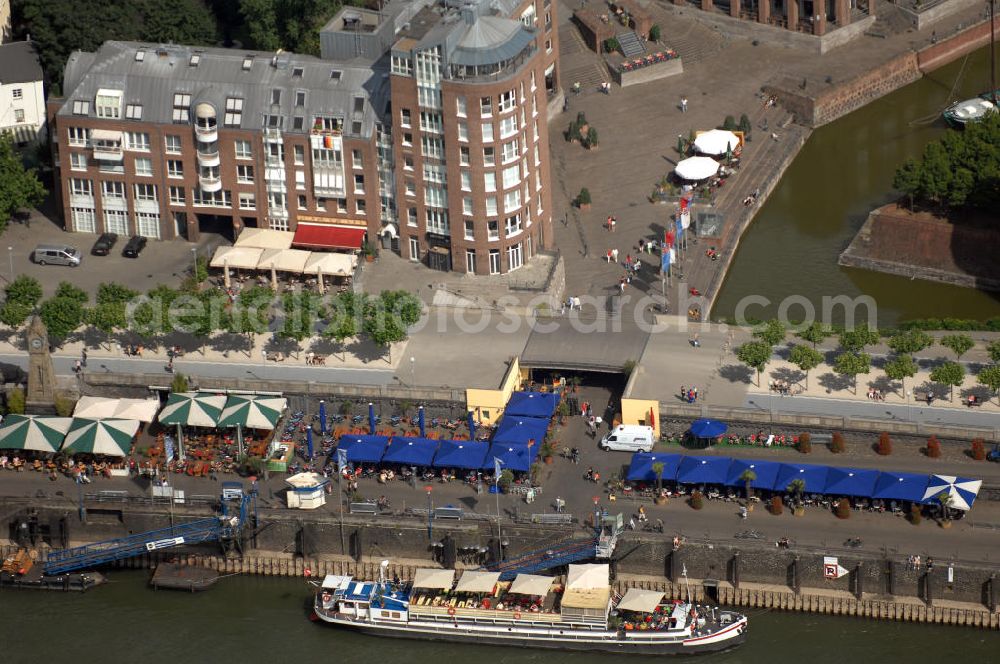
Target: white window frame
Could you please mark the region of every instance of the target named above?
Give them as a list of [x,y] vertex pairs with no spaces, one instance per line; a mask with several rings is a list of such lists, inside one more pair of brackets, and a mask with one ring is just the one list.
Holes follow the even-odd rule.
[[236,159],[245,159],[247,160],[252,159],[253,150],[251,141],[247,140],[237,139],[234,143],[234,148]]
[[474,229],[475,225],[473,220],[464,220],[464,240],[475,241],[475,234]]
[[172,205],[186,205],[186,196],[184,186],[169,186],[169,203]]
[[244,210],[256,210],[255,199],[255,194],[248,192],[238,192],[239,205],[239,209]]
[[183,178],[184,174],[183,164],[183,160],[167,160],[167,172],[168,178],[177,179]]
[[134,170],[136,176],[147,177],[153,177],[153,169],[152,160],[149,158],[136,158],[134,161]]
[[491,249],[489,253],[489,274],[494,275],[501,274],[502,268],[501,256],[499,250]]
[[237,164],[237,182],[241,184],[254,184],[254,169],[253,165],[247,164]]
[[127,104],[126,109],[126,119],[135,120],[141,120],[142,116],[143,106],[140,104]]
[[183,143],[181,137],[178,135],[173,135],[169,134],[164,137],[165,152],[168,154],[181,154],[183,149]]
[[224,126],[237,127],[241,125],[242,121],[242,115],[244,104],[244,99],[235,97],[229,97],[226,101],[226,108],[224,116]]
[[459,117],[467,117],[467,104],[465,96],[459,94],[456,98],[456,115]]
[[494,128],[492,122],[485,122],[481,124],[482,142],[485,143],[490,143],[494,141]]
[[86,154],[82,153],[70,152],[70,158],[71,170],[78,171],[85,171],[87,168],[87,159]]
[[96,233],[96,218],[95,209],[91,208],[75,207],[71,209],[73,229],[75,232]]

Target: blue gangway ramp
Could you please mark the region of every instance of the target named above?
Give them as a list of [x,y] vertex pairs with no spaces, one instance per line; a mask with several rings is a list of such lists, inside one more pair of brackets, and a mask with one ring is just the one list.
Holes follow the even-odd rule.
[[247,518],[252,494],[243,494],[238,515],[227,515],[223,501],[223,515],[205,518],[174,526],[68,549],[50,552],[44,568],[45,575],[56,575],[90,568],[154,551],[184,545],[232,538],[240,531]]
[[565,565],[595,558],[597,543],[597,537],[589,539],[576,539],[566,540],[546,549],[531,552],[514,559],[497,564],[486,566],[487,570],[501,573],[500,580],[511,580],[518,574],[529,574]]

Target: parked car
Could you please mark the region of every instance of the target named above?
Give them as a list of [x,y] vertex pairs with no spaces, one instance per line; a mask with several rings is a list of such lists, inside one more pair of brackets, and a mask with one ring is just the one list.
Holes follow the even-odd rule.
[[147,239],[142,236],[132,236],[122,251],[122,256],[130,258],[137,258],[146,245]]
[[61,245],[38,245],[33,252],[33,258],[36,263],[40,265],[63,265],[75,267],[81,263],[82,256],[79,250],[73,247]]
[[97,256],[104,256],[108,255],[113,247],[116,243],[118,238],[117,234],[113,233],[102,233],[93,246],[91,254]]

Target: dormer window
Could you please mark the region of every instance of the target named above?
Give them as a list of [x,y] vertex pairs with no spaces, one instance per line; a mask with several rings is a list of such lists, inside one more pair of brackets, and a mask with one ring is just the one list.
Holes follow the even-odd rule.
[[227,98],[226,105],[226,111],[224,117],[224,126],[239,127],[242,121],[242,114],[244,102],[243,98]]
[[190,113],[191,95],[184,93],[175,93],[173,97],[173,102],[172,121],[176,124],[183,124],[190,122]]
[[252,67],[254,60],[253,56],[247,55],[244,59],[242,63],[242,71],[249,71]]
[[199,65],[201,56],[197,53],[191,55],[189,62],[189,67],[196,67]]
[[83,100],[75,100],[73,104],[73,115],[89,115],[89,101]]
[[138,62],[143,62],[144,60],[145,55],[145,51],[143,50],[138,50],[135,54],[135,61]]
[[108,119],[117,119],[121,118],[122,104],[122,92],[117,90],[102,89],[97,92],[95,105],[98,117]]

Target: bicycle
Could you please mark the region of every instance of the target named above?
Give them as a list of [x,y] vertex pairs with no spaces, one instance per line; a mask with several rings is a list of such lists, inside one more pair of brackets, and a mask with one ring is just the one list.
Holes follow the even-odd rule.
[[754,539],[758,540],[763,539],[763,535],[759,531],[753,530],[747,530],[735,534],[735,539]]

